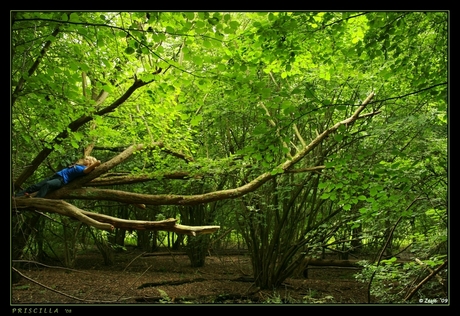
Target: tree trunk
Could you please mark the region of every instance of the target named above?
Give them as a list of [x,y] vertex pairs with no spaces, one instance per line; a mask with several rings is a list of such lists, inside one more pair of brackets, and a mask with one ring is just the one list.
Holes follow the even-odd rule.
[[[21,213],[13,211],[12,218],[12,260],[19,260],[22,258],[23,252],[31,235],[34,231],[34,227],[36,227],[40,219],[40,214],[36,213],[29,212]],[[16,272],[12,272],[12,283],[18,283],[21,277]],[[12,266],[17,268],[18,264],[13,262]]]
[[[200,267],[204,266],[205,262],[205,258],[208,250],[210,241],[209,236],[205,235],[198,236],[189,236],[187,239],[187,243],[185,247],[186,252],[191,262],[191,267]],[[210,221],[209,218],[212,212],[206,209],[206,205],[197,205],[193,206],[188,206],[184,208],[183,212],[181,212],[181,218],[186,224],[191,225],[202,225]]]
[[202,236],[188,237],[188,242],[186,248],[186,252],[189,258],[191,263],[191,267],[203,267],[205,263],[205,259],[207,252],[207,247],[209,243],[209,235],[200,235]]
[[184,235],[177,235],[177,237],[173,244],[173,245],[172,249],[175,250],[179,250],[182,244],[184,239]]
[[362,228],[360,225],[359,227],[352,229],[352,237],[351,242],[352,252],[354,252],[362,247],[362,240],[363,239],[359,238],[362,234]]
[[152,244],[151,251],[153,252],[157,250],[158,248],[158,233],[157,231],[153,231]]
[[148,231],[137,231],[137,247],[143,251],[150,251],[151,247],[150,242],[150,232]]
[[113,249],[104,236],[101,236],[100,232],[98,232],[94,233],[91,227],[87,228],[89,229],[96,245],[98,249],[103,257],[104,263],[107,267],[113,265],[114,261],[114,256]]

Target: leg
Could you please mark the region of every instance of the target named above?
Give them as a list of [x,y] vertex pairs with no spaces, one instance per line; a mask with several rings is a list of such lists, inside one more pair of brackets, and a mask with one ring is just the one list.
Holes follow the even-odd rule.
[[34,193],[35,192],[40,190],[42,186],[46,184],[51,178],[47,178],[37,183],[30,186],[24,190],[20,191],[14,195],[18,197],[20,196],[24,196],[26,194]]
[[61,179],[57,178],[54,178],[47,180],[40,188],[37,194],[37,197],[43,197],[50,191],[55,190],[63,186],[63,183]]

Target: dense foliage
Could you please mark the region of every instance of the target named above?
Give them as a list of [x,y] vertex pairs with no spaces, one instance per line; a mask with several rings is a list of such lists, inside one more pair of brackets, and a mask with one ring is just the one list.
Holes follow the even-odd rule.
[[[207,248],[227,245],[242,237],[251,254],[256,284],[264,289],[276,286],[303,267],[305,256],[320,256],[324,249],[333,250],[345,258],[358,251],[369,253],[377,261],[369,263],[358,277],[371,285],[373,279],[398,280],[400,290],[389,295],[380,288],[373,287],[372,294],[394,302],[403,300],[412,283],[423,274],[418,264],[405,266],[411,272],[400,278],[404,271],[392,261],[385,262],[384,270],[379,261],[392,258],[404,249],[434,269],[447,260],[448,230],[448,142],[448,12],[47,12],[11,11],[11,88],[12,186],[14,190],[35,182],[90,152],[104,163],[131,145],[142,144],[146,146],[111,170],[109,175],[119,175],[123,180],[104,188],[149,195],[185,195],[198,197],[195,204],[148,205],[145,211],[131,205],[142,202],[142,196],[122,203],[111,194],[99,193],[97,200],[73,198],[72,203],[81,209],[127,219],[157,220],[173,217],[188,225],[221,225],[220,231],[214,235],[174,239],[188,247],[192,264],[203,265]],[[101,232],[67,220],[63,215],[50,214],[55,221],[50,221],[32,212],[16,212],[13,205],[13,236],[18,249],[13,250],[15,259],[25,255],[63,257],[56,253],[56,230],[65,242],[65,262],[70,265],[78,243],[95,242],[104,254],[107,240]],[[286,169],[282,167],[334,125],[350,117],[373,91],[374,96],[356,121],[341,126]],[[138,231],[138,242],[148,248],[171,243],[169,233]],[[244,188],[265,174],[264,181],[241,194],[227,195],[225,190]],[[128,232],[118,229],[107,238],[113,244],[122,245]],[[200,203],[200,194],[222,192],[210,202]],[[32,223],[39,225],[39,231],[26,230]],[[164,146],[149,146],[159,141]],[[144,181],[126,181],[135,177]]]

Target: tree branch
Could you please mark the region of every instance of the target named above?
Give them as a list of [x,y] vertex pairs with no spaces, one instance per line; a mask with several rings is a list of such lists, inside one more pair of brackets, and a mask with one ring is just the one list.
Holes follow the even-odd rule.
[[[288,145],[282,138],[280,135],[279,129],[277,125],[273,119],[271,117],[270,113],[263,103],[259,102],[260,106],[265,110],[267,116],[269,117],[268,120],[271,126],[275,128],[276,130],[276,135],[280,138],[281,144],[282,142],[283,147],[287,149],[287,155],[290,159],[292,157],[290,153],[290,149]],[[273,76],[272,79],[274,80]],[[271,76],[271,73],[270,74]]]
[[40,198],[16,198],[13,204],[15,208],[36,209],[53,213],[56,213],[76,219],[90,226],[100,229],[110,231],[119,228],[129,230],[156,230],[172,232],[194,236],[213,233],[220,229],[220,226],[189,226],[177,224],[177,220],[172,218],[161,221],[150,221],[128,220],[82,210],[67,202],[60,200],[56,200]]
[[118,174],[108,174],[98,178],[86,183],[85,185],[90,187],[105,186],[128,184],[140,183],[150,181],[161,179],[173,179],[184,180],[193,178],[194,179],[199,179],[203,177],[200,175],[192,175],[188,172],[182,171],[177,171],[179,172],[174,172],[162,174],[157,176],[143,175],[139,175],[133,176],[128,173]]
[[326,168],[323,164],[322,166],[318,166],[306,168],[296,169],[292,169],[285,171],[288,173],[295,173],[312,172],[317,172]]
[[74,218],[90,226],[104,230],[111,231],[115,228],[112,225],[105,223],[100,222],[91,218],[86,215],[78,208],[71,204],[61,200],[53,200],[42,198],[21,198],[17,199],[14,199],[14,203],[13,205],[17,208],[33,208],[63,215]]
[[[342,125],[351,124],[359,118],[369,116],[366,114],[359,116],[375,94],[371,93],[351,117],[342,121],[337,123],[317,136],[313,141],[294,156],[278,166],[273,170],[277,172],[267,172],[259,176],[250,182],[240,187],[236,188],[195,195],[153,195],[132,193],[116,190],[89,188],[78,188],[77,185],[73,186],[66,186],[50,194],[50,198],[78,199],[95,200],[108,200],[134,204],[167,205],[193,205],[212,202],[220,200],[240,197],[257,189],[265,183],[279,174],[288,173],[291,167],[297,163],[333,132],[334,132]],[[84,183],[98,176],[103,172],[108,169],[109,162],[103,164],[87,176]],[[111,160],[121,160],[117,156]],[[135,148],[142,148],[141,144]],[[129,150],[133,150],[134,146],[131,146]]]
[[[194,227],[175,224],[175,219],[159,222],[133,221],[115,218],[105,215],[84,211],[62,200],[52,200],[58,198],[92,200],[109,200],[132,204],[171,205],[191,205],[211,202],[224,199],[239,197],[254,191],[265,183],[279,174],[288,173],[289,169],[303,158],[327,137],[338,129],[341,125],[350,124],[362,117],[366,118],[367,114],[359,116],[374,95],[372,92],[350,118],[337,123],[319,135],[295,155],[274,169],[277,172],[266,172],[250,182],[238,188],[223,190],[196,195],[150,195],[114,190],[91,188],[81,188],[81,186],[96,178],[127,159],[137,150],[145,149],[144,144],[133,145],[115,157],[101,165],[89,174],[49,194],[50,198],[17,198],[13,200],[15,208],[27,208],[38,209],[56,213],[75,218],[91,226],[106,230],[112,230],[116,227],[127,229],[152,229],[163,230],[192,235],[212,233],[219,229],[219,226],[206,226]],[[161,142],[150,145],[153,146],[162,146]]]

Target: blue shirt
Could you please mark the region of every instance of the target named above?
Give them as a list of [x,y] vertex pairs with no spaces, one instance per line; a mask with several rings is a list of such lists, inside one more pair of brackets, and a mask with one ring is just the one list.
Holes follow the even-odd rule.
[[71,166],[61,170],[62,171],[57,172],[57,174],[61,176],[63,178],[64,184],[68,184],[68,183],[76,178],[84,175],[83,171],[86,169],[86,166],[76,164],[76,165]]

